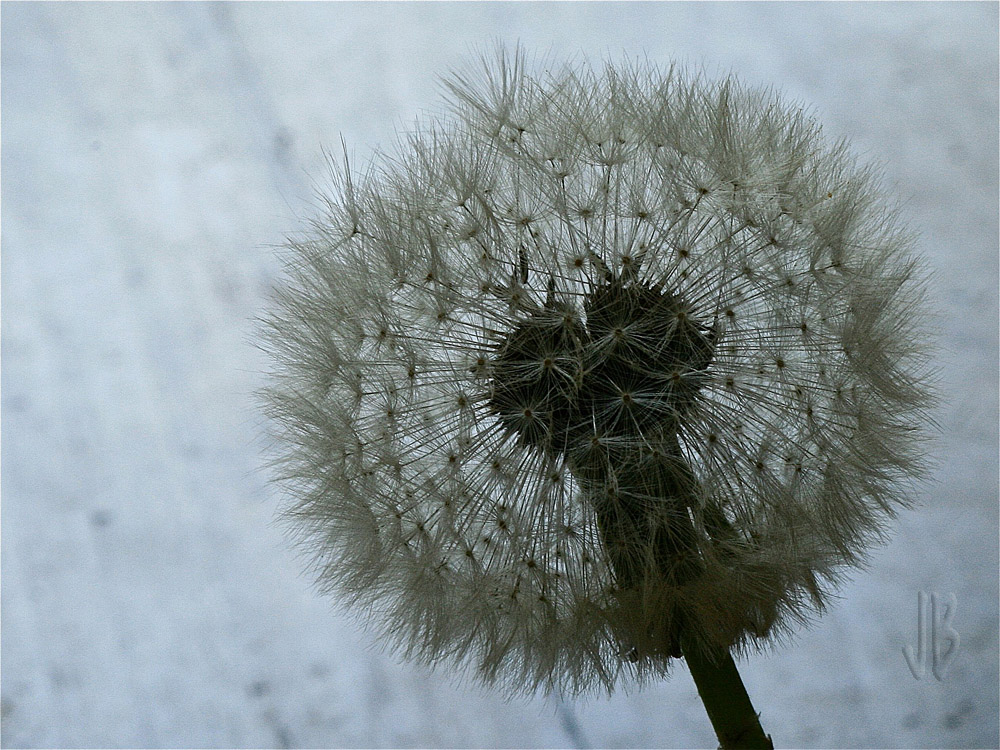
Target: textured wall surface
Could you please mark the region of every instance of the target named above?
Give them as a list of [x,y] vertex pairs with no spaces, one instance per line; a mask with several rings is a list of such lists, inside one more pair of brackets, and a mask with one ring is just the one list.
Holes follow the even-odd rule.
[[[830,613],[783,648],[748,661],[741,669],[768,732],[784,747],[998,747],[997,287],[998,283],[997,4],[221,4],[5,4],[2,12],[2,743],[12,746],[332,746],[715,747],[715,739],[686,670],[641,693],[583,700],[514,701],[383,654],[359,625],[314,591],[272,517],[280,502],[261,467],[262,425],[252,397],[267,363],[249,340],[280,265],[273,248],[311,214],[324,179],[323,148],[339,150],[341,134],[360,161],[438,101],[436,76],[496,38],[560,56],[647,55],[656,62],[676,59],[776,87],[815,110],[831,136],[847,136],[864,157],[881,160],[916,229],[935,278],[943,403],[933,480],[921,493],[922,507],[898,520],[891,543],[874,553],[869,571],[855,574]],[[918,592],[955,594],[961,647],[944,680],[912,677],[901,648],[916,642]]]

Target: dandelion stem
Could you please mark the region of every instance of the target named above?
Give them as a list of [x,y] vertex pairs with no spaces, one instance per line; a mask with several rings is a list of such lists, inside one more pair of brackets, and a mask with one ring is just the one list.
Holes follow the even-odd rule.
[[720,742],[720,747],[724,750],[739,748],[761,748],[773,750],[773,744],[769,735],[765,734],[729,650],[708,654],[700,648],[684,648],[684,654],[699,693]]
[[[653,488],[662,496],[664,508],[695,506],[699,493],[696,476],[685,460],[675,437],[663,441],[672,447],[669,462],[658,472],[623,471],[619,476],[615,501],[595,503],[598,523],[618,584],[624,588],[640,586],[644,576],[660,575],[678,585],[690,584],[702,572],[696,561],[697,531],[687,513],[666,513],[658,517],[663,524],[650,535],[650,523],[641,506],[630,500]],[[739,748],[761,748],[773,750],[771,739],[764,732],[729,650],[692,637],[686,630],[683,612],[674,611],[671,618],[665,650],[673,656],[684,656],[723,750]],[[636,550],[651,544],[657,549],[659,569],[655,572],[635,566]],[[708,512],[709,526],[722,538],[734,532],[721,512]]]

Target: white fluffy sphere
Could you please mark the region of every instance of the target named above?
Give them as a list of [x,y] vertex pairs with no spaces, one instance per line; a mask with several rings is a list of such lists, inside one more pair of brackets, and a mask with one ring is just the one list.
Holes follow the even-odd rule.
[[267,399],[280,427],[281,469],[297,502],[288,512],[315,552],[321,584],[369,611],[388,642],[425,661],[454,660],[515,691],[546,687],[578,691],[663,673],[682,645],[745,649],[766,643],[819,610],[841,566],[855,564],[899,506],[920,467],[920,430],[929,401],[922,326],[922,277],[871,169],[858,167],[841,144],[828,144],[812,121],[771,93],[642,65],[558,69],[534,76],[518,53],[449,81],[450,112],[407,137],[395,157],[379,159],[363,176],[343,168],[327,209],[306,239],[292,243],[292,261],[269,323],[268,341],[278,363]]

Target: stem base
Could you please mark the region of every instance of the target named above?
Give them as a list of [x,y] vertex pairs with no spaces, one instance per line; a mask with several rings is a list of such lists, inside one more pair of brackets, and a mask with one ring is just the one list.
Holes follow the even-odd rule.
[[684,654],[701,698],[718,737],[723,750],[746,748],[773,750],[773,743],[769,735],[765,734],[731,655],[727,650],[708,655],[697,648],[684,648]]

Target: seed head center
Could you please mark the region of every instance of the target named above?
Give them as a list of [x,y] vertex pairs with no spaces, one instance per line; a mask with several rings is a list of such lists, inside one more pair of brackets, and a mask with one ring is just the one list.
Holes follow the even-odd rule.
[[[715,335],[677,295],[646,284],[612,278],[591,289],[585,298],[583,314],[552,302],[517,325],[499,345],[492,370],[490,405],[504,427],[521,441],[553,456],[564,455],[585,445],[592,448],[595,434],[622,439],[640,439],[649,431],[677,429],[679,422],[695,402],[714,353]],[[616,417],[624,406],[628,409],[628,419]]]

